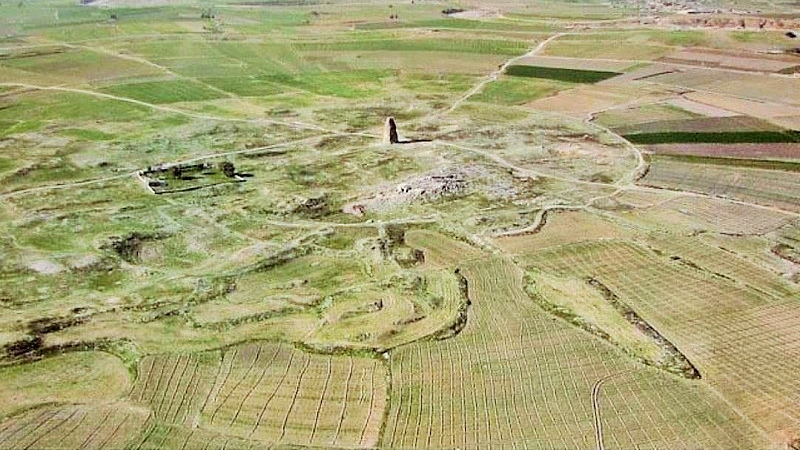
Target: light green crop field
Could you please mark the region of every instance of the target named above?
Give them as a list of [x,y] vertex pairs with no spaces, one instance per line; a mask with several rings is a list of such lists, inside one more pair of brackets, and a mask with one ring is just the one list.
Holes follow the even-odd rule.
[[[653,5],[646,13],[633,1],[469,0],[458,1],[230,0],[22,0],[0,3],[0,449],[617,449],[800,450],[800,177],[797,172],[800,77],[763,69],[792,65],[797,4],[737,4],[745,29],[727,13],[685,14],[685,4]],[[707,68],[691,55],[710,55],[725,62]],[[389,117],[397,123],[397,142],[389,142]]]

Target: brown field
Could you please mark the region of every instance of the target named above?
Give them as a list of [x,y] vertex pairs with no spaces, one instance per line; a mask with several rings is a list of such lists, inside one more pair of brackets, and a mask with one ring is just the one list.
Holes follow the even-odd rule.
[[[707,259],[702,250],[683,251],[673,247],[664,257],[637,245],[621,242],[597,242],[585,244],[575,244],[537,255],[530,262],[545,272],[566,276],[591,276],[600,281],[680,348],[698,367],[705,380],[752,421],[756,423],[774,440],[782,439],[800,424],[800,402],[796,401],[800,388],[800,379],[794,375],[800,370],[800,342],[795,338],[800,329],[800,310],[795,306],[799,288],[788,284],[780,285],[780,292],[772,293],[759,288],[764,286],[756,280],[755,285],[743,285],[733,280],[713,275],[720,258],[717,250],[710,250],[712,259]],[[741,260],[722,269],[731,273],[735,270],[753,271],[745,260]],[[674,260],[667,258],[671,253],[682,259]]]
[[732,203],[717,199],[713,199],[686,197],[680,197],[659,203],[657,207],[652,207],[627,213],[623,216],[646,226],[667,229],[674,227],[685,230],[703,230],[732,235],[759,235],[775,230],[791,221],[791,216],[778,212],[763,210],[758,210],[750,206]]
[[[443,341],[423,341],[391,351],[392,379],[392,396],[382,445],[394,448],[486,448],[490,446],[536,448],[590,448],[594,446],[591,393],[593,384],[606,377],[613,376],[604,389],[600,408],[614,413],[599,419],[610,437],[606,443],[616,448],[747,448],[759,441],[752,428],[727,410],[718,398],[702,386],[632,362],[606,343],[555,318],[537,307],[523,290],[523,272],[503,258],[489,257],[461,266],[472,302],[466,327],[460,334]],[[441,245],[448,240],[430,234],[427,239],[449,253],[455,249]],[[680,396],[692,395],[692,402],[678,401]],[[659,433],[650,433],[653,427],[659,427]],[[702,415],[703,425],[694,421]]]
[[675,155],[694,155],[716,157],[729,157],[763,159],[786,159],[793,160],[800,159],[800,149],[798,149],[798,144],[788,143],[773,143],[771,144],[663,144],[642,146],[648,151],[656,154]]
[[644,123],[614,128],[614,131],[620,134],[647,133],[676,131],[674,132],[706,132],[711,131],[715,132],[738,131],[766,131],[781,130],[781,128],[775,125],[760,119],[746,116],[734,116],[730,117],[720,117],[685,119],[673,120],[666,120]]
[[607,83],[596,85],[581,86],[567,91],[559,92],[554,96],[534,101],[528,104],[531,108],[573,115],[582,117],[589,113],[624,104],[634,103],[639,104],[651,103],[665,98],[666,94],[662,91],[644,86],[638,86],[633,90],[630,85],[625,86]]
[[741,54],[729,53],[711,50],[691,49],[689,50],[683,50],[671,53],[660,59],[659,61],[669,63],[694,64],[706,67],[715,67],[764,72],[776,72],[797,66],[800,62],[790,57],[772,57],[765,55],[754,57],[741,56]]
[[649,172],[642,181],[643,184],[670,189],[680,189],[697,192],[719,197],[724,197],[773,206],[796,212],[800,210],[800,174],[792,172],[690,163],[656,159],[651,165]]
[[781,77],[766,75],[723,72],[706,69],[683,69],[674,73],[649,77],[646,81],[650,82],[706,91],[717,94],[736,96],[741,96],[751,99],[780,103],[786,103],[796,106],[800,105],[800,79],[791,77]]

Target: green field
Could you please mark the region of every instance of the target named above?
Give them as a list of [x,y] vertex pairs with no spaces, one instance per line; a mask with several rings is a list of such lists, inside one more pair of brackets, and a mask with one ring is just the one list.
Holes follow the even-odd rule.
[[523,65],[512,65],[506,69],[505,73],[511,76],[522,77],[540,78],[566,82],[579,83],[594,83],[608,79],[619,75],[619,73],[613,72],[582,70],[545,67]]
[[732,132],[667,132],[645,133],[627,134],[623,136],[631,142],[637,144],[691,143],[718,143],[723,144],[746,143],[800,143],[800,132],[796,131],[736,131]]

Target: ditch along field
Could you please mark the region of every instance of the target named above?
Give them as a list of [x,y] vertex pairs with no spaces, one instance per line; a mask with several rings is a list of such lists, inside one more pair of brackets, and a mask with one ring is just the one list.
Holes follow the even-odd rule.
[[[697,48],[748,52],[781,42],[782,35],[706,30],[645,30],[612,22],[636,11],[593,3],[547,6],[498,2],[503,14],[471,10],[464,16],[443,15],[444,3],[312,2],[222,3],[210,8],[190,2],[147,7],[114,0],[88,7],[61,0],[0,4],[0,78],[0,448],[59,449],[463,448],[778,449],[800,440],[797,405],[798,261],[798,185],[792,161],[651,157],[632,135],[666,133],[696,145],[698,133],[766,133],[790,147],[792,113],[774,92],[789,81],[779,73],[757,101],[728,97],[732,84],[716,93],[695,72],[662,75],[653,60]],[[398,120],[401,146],[380,142],[385,117]],[[675,87],[692,82],[696,93]]]

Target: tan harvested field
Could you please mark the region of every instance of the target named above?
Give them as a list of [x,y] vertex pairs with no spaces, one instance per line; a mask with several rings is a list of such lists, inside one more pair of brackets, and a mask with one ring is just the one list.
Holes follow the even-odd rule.
[[686,95],[684,95],[677,98],[668,100],[667,104],[701,116],[712,117],[726,117],[735,116],[741,113],[717,107],[702,102],[689,99]]
[[715,71],[710,69],[682,69],[673,73],[658,75],[647,78],[648,82],[657,83],[709,92],[713,94],[718,94],[763,101],[789,104],[795,107],[800,105],[800,78],[785,76],[781,77],[776,76]]
[[206,450],[225,450],[229,449],[244,450],[257,450],[265,448],[265,444],[258,441],[252,441],[231,436],[217,434],[200,429],[179,427],[152,423],[127,447],[133,450],[158,450],[166,448],[185,450],[200,448]]
[[193,428],[199,427],[207,432],[236,437],[265,444],[281,444],[350,447],[372,447],[377,441],[386,400],[386,372],[383,363],[375,359],[346,356],[318,355],[301,351],[285,344],[259,343],[226,348],[224,352],[207,352],[183,355],[168,355],[149,357],[142,362],[142,372],[131,394],[132,400],[150,406],[159,422]]
[[718,51],[698,50],[682,50],[677,52],[671,53],[660,59],[661,62],[669,63],[694,64],[706,67],[715,67],[764,72],[779,72],[786,69],[790,69],[799,66],[800,62],[790,56],[781,57],[777,56],[760,55],[757,57],[750,57],[744,56],[740,53],[730,53]]
[[631,212],[626,217],[639,221],[645,226],[663,229],[670,229],[674,227],[685,230],[705,230],[717,233],[733,235],[758,235],[773,231],[786,224],[792,220],[792,216],[781,212],[757,209],[746,205],[734,204],[718,199],[679,197],[670,200],[641,205],[642,209]]
[[[461,266],[472,302],[466,326],[460,334],[443,341],[425,341],[402,347],[391,354],[392,395],[383,445],[397,448],[483,448],[489,446],[522,446],[528,448],[587,448],[596,445],[593,434],[592,385],[606,377],[613,376],[605,385],[600,407],[614,414],[600,417],[610,446],[625,448],[746,448],[761,440],[753,428],[727,409],[715,395],[700,384],[672,377],[653,369],[626,361],[622,353],[600,340],[551,317],[532,303],[523,290],[523,272],[504,258],[488,257]],[[427,239],[440,249],[454,251],[441,243],[448,239],[430,234]],[[676,396],[691,396],[691,402],[678,401]],[[658,434],[643,432],[650,427],[658,427]],[[702,415],[704,425],[698,427],[697,416]]]
[[492,243],[506,252],[513,254],[526,253],[542,248],[579,242],[627,237],[628,233],[615,224],[596,215],[581,211],[552,211],[547,213],[545,220],[545,226],[539,231],[535,233],[509,237],[495,238]]
[[713,196],[729,198],[761,204],[796,212],[800,211],[800,173],[728,166],[719,166],[707,164],[696,164],[666,160],[655,160],[642,183],[647,185],[670,189],[683,189]]
[[701,116],[696,112],[687,110],[667,102],[654,103],[634,106],[613,108],[594,114],[594,121],[599,124],[613,129],[614,128],[624,126],[632,126],[654,122],[693,119]]
[[77,405],[51,406],[30,410],[0,423],[0,440],[4,449],[87,449],[98,450],[127,448],[137,434],[144,430],[149,411],[121,402],[98,406],[83,406]]
[[0,407],[0,418],[6,417],[30,407],[42,404],[60,404],[76,402],[112,402],[122,396],[130,389],[131,382],[129,372],[118,358],[103,352],[77,352],[62,355],[32,363],[28,367],[14,366],[0,368],[0,398],[4,399]]
[[554,96],[534,101],[527,105],[531,108],[573,115],[581,117],[593,112],[624,105],[653,103],[668,97],[667,93],[660,89],[644,86],[638,86],[634,89],[625,83],[618,84],[612,79],[597,85],[582,86],[566,91],[559,92]]
[[779,159],[796,160],[800,159],[800,150],[798,144],[788,143],[756,144],[660,144],[643,146],[648,151],[656,154],[675,155],[694,155],[716,157],[727,157],[761,159]]
[[597,59],[648,60],[655,60],[664,56],[669,53],[670,47],[658,45],[617,45],[608,41],[599,41],[595,42],[587,41],[559,41],[548,47],[544,54],[545,56]]
[[447,52],[406,52],[400,51],[388,53],[375,51],[371,52],[344,52],[314,51],[304,53],[308,59],[318,61],[322,64],[350,66],[360,70],[371,69],[390,69],[415,70],[427,73],[484,74],[505,61],[505,57],[489,55],[476,61],[470,54],[455,54]]
[[[779,276],[780,274],[756,262],[750,260],[746,257],[749,252],[741,253],[716,245],[704,244],[688,237],[659,236],[648,240],[648,244],[666,254],[679,256],[684,260],[711,273],[734,280],[763,295],[767,295],[776,299],[788,299],[798,295],[798,287]],[[790,223],[786,221],[783,225]]]
[[[733,280],[713,275],[717,259],[709,259],[697,250],[681,253],[680,249],[661,256],[638,245],[625,242],[575,244],[539,254],[530,263],[546,272],[562,276],[595,277],[680,348],[697,366],[707,382],[753,422],[759,425],[776,444],[800,423],[800,408],[796,398],[800,380],[792,375],[798,371],[800,345],[795,338],[798,332],[797,287],[786,284],[780,286],[780,296],[754,287],[764,287],[758,281],[755,286],[741,285]],[[726,271],[752,270],[743,259],[732,265],[726,263]],[[669,254],[688,259],[669,260]],[[759,365],[752,364],[751,360],[759,360]]]
[[800,116],[800,107],[780,103],[739,98],[736,94],[730,95],[702,92],[693,92],[684,94],[683,98],[699,103],[745,115],[766,119]]

